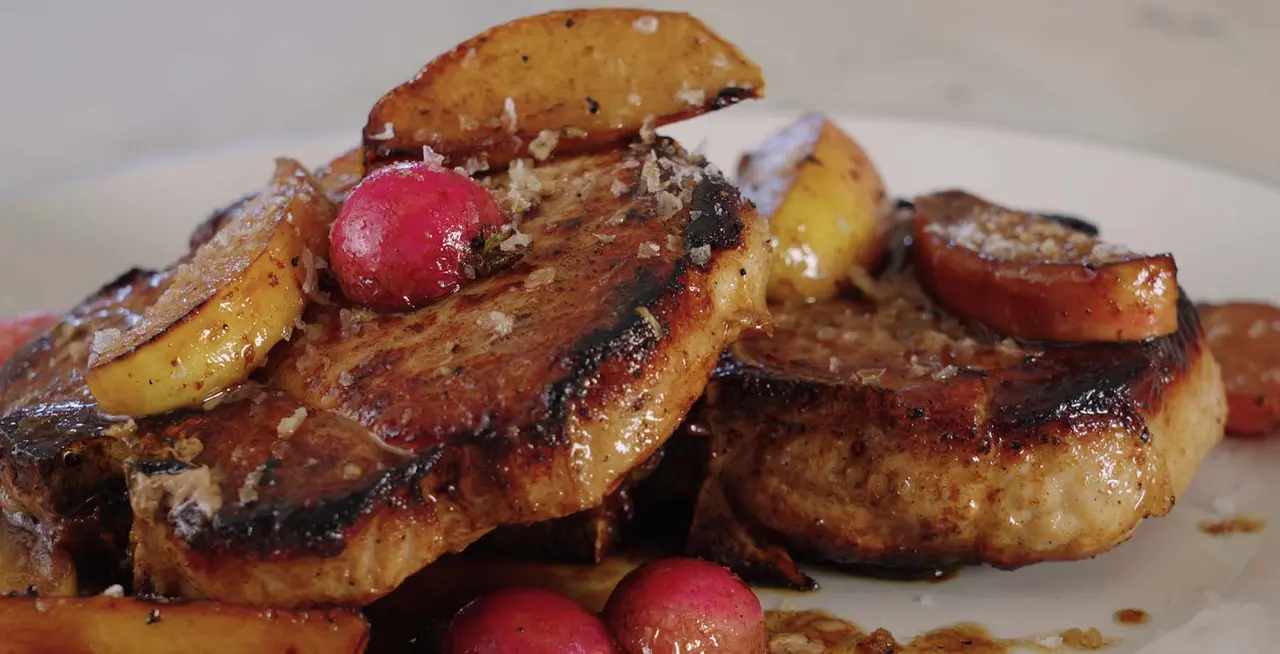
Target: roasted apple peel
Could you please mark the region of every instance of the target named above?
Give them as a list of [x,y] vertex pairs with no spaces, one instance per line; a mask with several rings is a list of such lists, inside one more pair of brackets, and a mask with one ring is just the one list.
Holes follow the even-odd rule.
[[946,191],[915,199],[913,259],[916,275],[937,303],[953,313],[982,324],[1000,334],[1022,339],[1055,342],[1106,341],[1134,341],[1171,334],[1178,329],[1176,265],[1171,255],[1143,255],[1109,243],[1045,217],[1007,209],[960,191]]
[[1221,366],[1223,382],[1227,392],[1228,412],[1226,430],[1230,435],[1257,436],[1280,433],[1280,307],[1255,301],[1219,304],[1203,304],[1199,306],[1202,323],[1211,350]]
[[138,417],[199,405],[208,398],[245,380],[265,359],[270,348],[290,334],[315,286],[316,262],[327,255],[327,230],[335,208],[296,161],[281,159],[268,188],[232,213],[226,223],[175,270],[173,283],[143,314],[138,322],[126,331],[109,330],[95,334],[89,363],[88,386],[103,412]]

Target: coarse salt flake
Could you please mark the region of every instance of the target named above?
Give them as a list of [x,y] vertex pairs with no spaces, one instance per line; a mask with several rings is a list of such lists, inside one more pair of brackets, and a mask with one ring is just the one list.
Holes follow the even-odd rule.
[[625,182],[615,179],[610,186],[610,190],[615,197],[620,197],[628,191],[629,187]]
[[948,365],[933,374],[933,378],[936,380],[945,380],[955,375],[959,369],[953,365]]
[[690,249],[690,259],[693,264],[700,267],[705,267],[709,262],[711,258],[711,247],[708,243],[703,245]]
[[479,317],[476,322],[478,326],[489,329],[495,333],[498,337],[504,337],[510,334],[514,325],[514,319],[510,315],[497,311],[493,311]]
[[642,259],[647,258],[651,258],[659,255],[661,249],[658,244],[650,242],[643,242],[638,248],[637,256]]
[[695,89],[683,88],[675,93],[676,99],[683,101],[692,106],[700,106],[704,104],[706,96],[704,89]]
[[655,16],[643,16],[633,21],[632,25],[634,29],[640,32],[650,34],[655,33],[659,26],[659,19]]
[[503,118],[504,127],[511,133],[514,133],[517,128],[517,114],[514,100],[509,96],[504,99]]
[[651,114],[644,116],[639,132],[642,142],[646,144],[652,144],[656,138],[655,130],[656,118]]
[[437,153],[428,145],[423,145],[422,147],[424,163],[431,164],[429,165],[443,166],[444,160],[444,156]]
[[534,140],[529,144],[529,151],[537,161],[543,161],[549,158],[554,150],[558,143],[559,135],[554,130],[542,130]]
[[99,330],[94,333],[90,349],[91,353],[96,356],[101,356],[114,347],[121,339],[123,335],[121,330],[113,328]]
[[137,431],[137,425],[134,419],[130,418],[125,421],[120,423],[115,423],[106,428],[103,432],[105,436],[113,438],[121,438],[134,435]]
[[554,281],[556,274],[556,269],[553,267],[544,267],[534,271],[527,276],[523,286],[527,289],[531,289],[550,284]]
[[640,176],[645,188],[645,192],[656,193],[663,188],[660,171],[652,152],[651,151],[649,157],[644,163],[641,170]]
[[189,463],[195,459],[204,449],[203,443],[198,437],[184,437],[177,440],[173,446],[173,452],[178,459]]
[[502,241],[499,245],[500,250],[507,252],[513,252],[520,248],[526,248],[531,244],[532,238],[530,234],[518,231]]
[[280,438],[288,438],[294,434],[308,415],[306,407],[299,407],[294,413],[281,419],[277,426],[277,433]]
[[247,474],[243,483],[237,491],[237,498],[242,505],[250,504],[257,501],[259,497],[257,487],[261,479],[264,469],[260,467],[255,469]]
[[679,197],[667,191],[664,190],[657,193],[658,209],[660,214],[665,217],[672,216],[679,212],[683,205]]
[[372,140],[389,140],[395,137],[394,125],[390,122],[385,122],[381,132],[374,134],[369,137]]

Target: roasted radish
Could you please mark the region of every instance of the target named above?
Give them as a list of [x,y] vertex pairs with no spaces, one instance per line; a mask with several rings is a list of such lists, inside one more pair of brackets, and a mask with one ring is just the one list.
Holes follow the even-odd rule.
[[374,171],[351,191],[330,233],[333,272],[345,296],[353,302],[379,310],[405,310],[415,308],[452,293],[496,259],[513,257],[500,246],[486,247],[490,236],[496,235],[508,220],[488,191],[466,175],[422,161],[400,163]]
[[679,557],[654,561],[634,570],[618,584],[605,607],[603,615],[615,639],[626,654],[647,654],[651,652],[725,652],[731,654],[759,654],[765,651],[766,635],[763,613],[758,599],[749,587],[723,567],[700,559]]
[[1228,394],[1228,418],[1226,428],[1229,433],[1241,435],[1262,435],[1280,430],[1280,307],[1263,303],[1242,302],[1213,305],[1201,305],[1199,309],[1204,330],[1212,351],[1222,368],[1223,382]]
[[1135,341],[1174,333],[1178,328],[1176,266],[1172,255],[1141,255],[1042,216],[1011,210],[959,191],[947,191],[915,199],[913,256],[916,275],[938,304],[956,314],[982,324],[999,334],[1027,340],[1054,341]]
[[494,592],[470,603],[455,616],[444,638],[442,649],[443,654],[504,654],[518,652],[525,654],[617,654],[619,651],[602,620],[569,598],[544,590],[528,588],[512,588]]

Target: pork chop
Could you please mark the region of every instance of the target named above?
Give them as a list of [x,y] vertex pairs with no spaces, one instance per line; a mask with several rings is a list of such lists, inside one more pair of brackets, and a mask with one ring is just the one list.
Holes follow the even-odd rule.
[[1168,513],[1195,473],[1199,462],[1223,434],[1225,407],[1218,366],[1206,345],[1195,308],[1182,300],[1177,333],[1143,342],[1046,346],[1003,339],[960,321],[935,307],[908,270],[867,289],[870,295],[794,307],[774,307],[774,336],[748,335],[730,348],[706,395],[712,452],[709,476],[700,493],[689,546],[693,553],[717,560],[754,582],[800,588],[813,586],[792,558],[851,564],[928,567],[983,563],[1010,569],[1039,562],[1089,558],[1124,542],[1143,519]]
[[[167,287],[168,274],[133,269],[88,298],[45,333],[23,347],[0,370],[0,508],[12,532],[8,549],[23,550],[31,561],[70,561],[76,583],[54,583],[38,574],[31,582],[36,587],[94,593],[113,583],[128,582],[128,573],[123,564],[127,550],[130,516],[120,464],[128,450],[121,442],[107,435],[124,420],[100,414],[88,391],[84,376],[94,334],[102,329],[125,329],[141,318],[142,311]],[[56,566],[33,566],[33,570],[44,570],[52,575]]]
[[137,438],[142,454],[131,467],[135,582],[141,591],[276,606],[368,603],[441,554],[460,550],[496,526],[554,519],[596,506],[668,438],[701,393],[723,347],[762,318],[767,234],[761,219],[724,178],[690,158],[669,141],[542,163],[537,184],[515,181],[543,194],[519,225],[531,244],[518,263],[420,311],[382,316],[337,304],[314,304],[298,337],[273,351],[259,392],[242,392],[211,409],[139,423]]

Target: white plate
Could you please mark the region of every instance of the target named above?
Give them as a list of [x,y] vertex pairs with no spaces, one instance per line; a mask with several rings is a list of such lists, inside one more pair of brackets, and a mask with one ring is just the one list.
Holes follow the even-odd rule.
[[[942,585],[867,580],[817,571],[823,590],[813,594],[763,594],[767,606],[823,607],[867,627],[884,626],[904,640],[921,631],[962,621],[980,622],[1001,637],[1022,637],[1096,626],[1121,643],[1108,651],[1154,653],[1226,652],[1246,654],[1280,651],[1280,562],[1280,548],[1280,443],[1226,442],[1214,452],[1171,516],[1142,525],[1130,542],[1092,561],[1039,565],[1010,573],[977,567]],[[1108,237],[1140,249],[1175,252],[1185,288],[1200,299],[1257,298],[1280,302],[1277,261],[1272,251],[1280,241],[1280,190],[1192,165],[1113,149],[985,129],[900,121],[848,119],[840,122],[865,145],[895,194],[912,194],[942,187],[962,187],[1012,205],[1077,214],[1099,223]],[[230,152],[210,153],[101,177],[0,202],[0,279],[8,280],[0,297],[0,314],[35,308],[66,308],[131,265],[162,266],[180,252],[192,227],[210,212],[258,186],[270,174],[273,156],[286,154],[315,165],[354,144],[356,131],[349,136],[267,145]],[[788,119],[738,110],[701,118],[668,130],[691,146],[706,138],[709,156],[730,171],[738,154]],[[1274,527],[1253,535],[1212,538],[1198,531],[1196,523],[1225,510],[1267,519]],[[1152,615],[1148,625],[1132,628],[1112,623],[1114,611],[1136,607]]]

